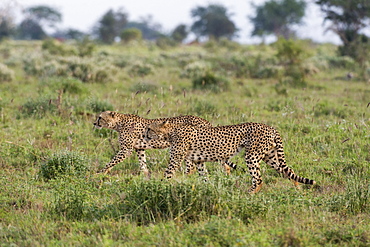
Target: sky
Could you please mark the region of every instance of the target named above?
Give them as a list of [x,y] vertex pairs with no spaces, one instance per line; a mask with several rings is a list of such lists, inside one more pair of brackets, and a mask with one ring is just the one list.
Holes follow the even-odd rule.
[[[37,5],[45,5],[53,7],[60,11],[63,17],[63,22],[57,27],[62,28],[73,28],[85,32],[90,31],[94,25],[109,9],[117,10],[121,7],[129,16],[129,21],[138,21],[141,17],[152,16],[154,22],[161,24],[162,30],[166,33],[170,33],[178,24],[185,24],[189,26],[193,23],[190,13],[192,9],[198,6],[207,6],[212,3],[224,5],[232,15],[231,19],[240,30],[238,36],[235,40],[242,43],[249,44],[262,42],[258,37],[251,38],[250,34],[253,28],[247,16],[255,15],[252,5],[262,5],[266,0],[218,0],[214,1],[204,0],[0,0],[3,1],[12,2],[12,5],[16,6],[16,12],[20,13],[21,8]],[[332,32],[325,32],[323,25],[323,15],[317,5],[309,1],[303,25],[298,28],[298,36],[301,38],[309,38],[318,42],[328,42],[340,44],[339,38]]]

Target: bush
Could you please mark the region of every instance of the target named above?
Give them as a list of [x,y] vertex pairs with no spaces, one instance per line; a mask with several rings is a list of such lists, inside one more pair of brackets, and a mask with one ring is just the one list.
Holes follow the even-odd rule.
[[218,76],[209,71],[204,74],[204,75],[196,77],[192,80],[194,90],[195,89],[207,89],[211,90],[215,92],[225,91],[229,89],[230,83],[226,78]]
[[277,53],[276,55],[279,60],[281,65],[284,67],[285,71],[284,76],[289,77],[287,80],[293,87],[296,84],[300,86],[305,84],[305,77],[307,72],[304,67],[304,62],[310,55],[308,51],[306,50],[305,46],[306,44],[300,41],[288,40],[281,38],[276,42],[277,49]]
[[55,55],[66,56],[77,55],[77,51],[73,47],[69,47],[63,44],[57,40],[53,39],[45,39],[42,44],[42,48],[43,50],[47,50],[50,54]]
[[335,68],[353,69],[355,66],[355,62],[351,57],[345,56],[340,57],[334,56],[336,57],[329,57],[328,60],[330,67]]
[[85,156],[73,151],[66,151],[68,150],[53,154],[47,159],[46,163],[42,164],[40,170],[40,176],[44,179],[48,180],[53,179],[64,176],[80,176],[85,174],[88,170],[87,166],[88,162]]
[[114,108],[109,102],[105,101],[101,101],[94,99],[96,100],[91,100],[88,104],[88,109],[94,112],[95,113],[99,113],[105,111],[113,111],[114,109]]
[[140,83],[135,83],[130,89],[130,91],[135,92],[149,92],[156,93],[158,90],[158,86],[155,84],[148,82],[138,82]]
[[200,100],[197,100],[191,104],[194,108],[194,112],[197,116],[201,116],[214,115],[217,113],[217,107],[213,104],[210,102],[204,100],[198,101]]
[[82,94],[87,93],[88,90],[83,82],[75,78],[69,77],[45,77],[47,78],[42,78],[40,85],[41,85],[45,88],[51,89],[50,90],[50,92],[54,92],[60,90],[64,91],[62,92],[64,93],[75,94],[79,95]]
[[15,79],[15,75],[13,70],[9,69],[6,65],[0,63],[0,82],[4,82],[7,81],[9,82],[14,80]]
[[129,75],[134,76],[138,76],[143,77],[148,75],[154,73],[154,69],[153,66],[149,65],[150,64],[145,64],[141,62],[134,62],[129,70]]
[[136,28],[128,28],[124,30],[123,30],[120,36],[121,40],[126,43],[130,42],[131,41],[135,41],[133,40],[140,41],[142,38],[142,34],[141,30],[140,30]]
[[181,77],[185,78],[189,78],[191,79],[199,77],[206,73],[207,69],[208,71],[210,67],[207,63],[200,61],[197,61],[187,64],[181,74]]
[[86,37],[80,42],[78,42],[77,46],[78,50],[78,54],[80,57],[91,56],[96,49],[96,45]]
[[33,117],[40,118],[44,117],[47,113],[53,113],[57,112],[58,108],[56,104],[49,98],[45,97],[39,97],[41,98],[33,99],[29,99],[21,106],[20,113],[25,117]]

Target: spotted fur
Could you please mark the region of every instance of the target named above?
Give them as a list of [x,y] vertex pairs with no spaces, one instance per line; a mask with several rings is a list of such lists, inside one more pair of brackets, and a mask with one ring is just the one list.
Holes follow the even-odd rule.
[[227,162],[233,156],[245,148],[245,160],[252,178],[252,187],[248,190],[252,193],[258,192],[261,188],[262,184],[260,169],[260,160],[264,161],[278,172],[294,182],[295,186],[299,183],[314,185],[315,181],[296,175],[293,170],[286,165],[282,141],[279,133],[273,128],[264,124],[258,123],[246,123],[235,125],[212,127],[204,128],[182,124],[174,124],[165,121],[151,124],[145,129],[145,139],[148,141],[159,139],[164,139],[171,143],[170,152],[170,163],[165,172],[165,177],[171,178],[183,159],[193,160],[197,165],[201,175],[207,173],[202,162],[211,161]]
[[[121,162],[126,158],[131,155],[133,150],[135,150],[138,156],[141,171],[148,176],[149,172],[146,163],[145,149],[160,149],[167,148],[171,145],[167,140],[159,139],[149,141],[145,141],[143,137],[143,132],[146,126],[152,123],[161,123],[165,121],[176,124],[187,124],[205,128],[206,127],[210,127],[211,125],[207,120],[194,116],[181,116],[169,118],[151,119],[147,119],[131,114],[123,114],[112,111],[106,111],[101,113],[94,123],[95,128],[106,128],[114,130],[119,133],[119,142],[120,150],[104,168],[97,172],[106,174],[117,164]],[[191,161],[186,161],[186,173],[190,173],[193,169],[194,165]],[[235,168],[236,166],[230,162],[226,162],[232,167]]]

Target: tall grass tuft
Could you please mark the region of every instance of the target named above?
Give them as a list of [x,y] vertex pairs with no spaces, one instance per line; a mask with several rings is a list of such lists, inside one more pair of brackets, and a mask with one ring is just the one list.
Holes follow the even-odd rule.
[[46,161],[46,162],[41,165],[40,170],[40,177],[46,180],[54,179],[59,177],[68,176],[80,176],[85,174],[88,170],[88,160],[84,155],[74,151],[69,151],[65,150],[65,151],[58,152],[51,155]]

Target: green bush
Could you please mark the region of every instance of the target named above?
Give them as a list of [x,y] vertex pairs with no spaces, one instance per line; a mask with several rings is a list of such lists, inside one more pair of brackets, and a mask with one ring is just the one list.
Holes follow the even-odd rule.
[[[304,61],[311,56],[306,47],[308,45],[301,41],[290,40],[292,39],[287,40],[283,38],[279,38],[276,44],[277,52],[276,57],[279,59],[280,63],[284,68],[284,76],[289,78],[287,80],[291,86],[299,85],[297,86],[305,85],[305,83],[307,72],[304,67]],[[282,80],[285,81],[285,79]]]
[[131,41],[135,41],[133,40],[140,41],[142,38],[142,34],[141,30],[140,30],[136,28],[128,28],[124,30],[123,30],[120,36],[121,40],[126,43],[130,42]]
[[110,103],[106,101],[102,101],[95,99],[90,101],[89,101],[88,105],[88,109],[94,112],[95,113],[99,113],[105,111],[113,111],[114,109],[114,108]]
[[208,101],[202,100],[196,100],[195,102],[193,101],[191,105],[194,107],[193,111],[197,116],[201,116],[214,115],[217,113],[217,108],[215,105]]
[[355,66],[355,62],[351,57],[345,56],[340,57],[334,56],[336,57],[329,57],[327,58],[329,63],[330,67],[335,68],[353,69]]
[[21,106],[20,110],[21,116],[28,117],[33,117],[40,118],[44,117],[47,113],[51,113],[52,114],[56,113],[58,109],[57,104],[55,104],[51,98],[45,97],[38,97],[40,98],[33,99],[29,99]]
[[7,81],[9,82],[14,80],[15,79],[15,75],[13,70],[10,69],[5,65],[1,63],[0,64],[0,82],[3,82]]
[[73,47],[68,46],[63,44],[57,40],[53,39],[47,39],[43,41],[42,45],[42,49],[48,51],[51,55],[70,56],[77,55],[77,50]]
[[156,93],[158,90],[158,86],[156,84],[149,82],[138,82],[140,83],[135,83],[134,85],[130,87],[130,91],[135,92],[149,92]]
[[154,73],[154,69],[152,65],[148,64],[145,64],[141,62],[137,61],[132,64],[129,70],[129,75],[134,76],[138,76],[143,77],[148,75]]
[[64,176],[80,176],[85,174],[88,170],[87,164],[89,163],[86,157],[78,152],[71,151],[65,150],[67,151],[63,151],[56,153],[52,154],[46,161],[46,162],[41,165],[40,170],[40,177],[47,180],[53,179]]
[[96,45],[90,40],[88,39],[90,38],[85,37],[83,40],[77,43],[78,54],[80,57],[91,56],[96,49]]
[[203,75],[195,77],[192,81],[193,87],[194,89],[211,90],[214,92],[226,91],[229,90],[230,84],[230,83],[226,78],[219,76],[216,75],[209,71]]
[[201,61],[196,61],[186,65],[181,74],[181,77],[185,78],[189,78],[191,79],[199,77],[206,73],[210,68],[210,65],[205,62]]

